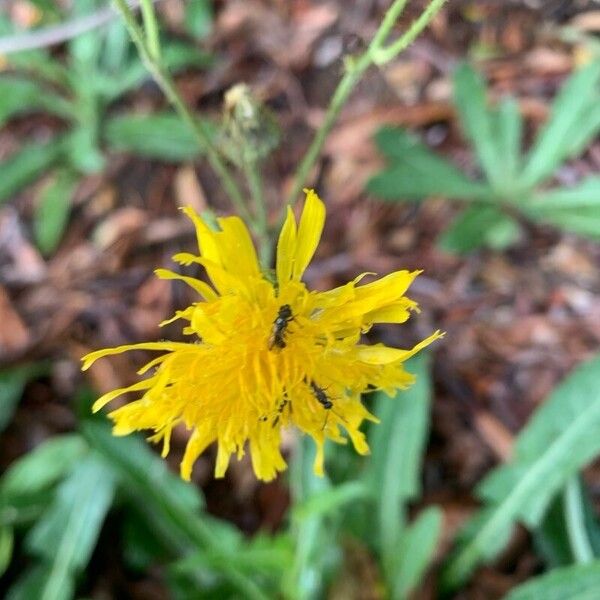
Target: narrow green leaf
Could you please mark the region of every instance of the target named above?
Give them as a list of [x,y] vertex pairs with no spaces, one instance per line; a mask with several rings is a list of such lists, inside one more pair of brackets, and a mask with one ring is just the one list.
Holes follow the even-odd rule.
[[41,251],[45,255],[51,254],[56,248],[62,237],[67,224],[71,205],[72,197],[77,181],[77,176],[72,172],[64,169],[56,172],[54,178],[42,192],[33,217],[33,229],[36,242]]
[[408,597],[410,593],[419,583],[427,567],[430,563],[440,537],[443,517],[440,509],[436,507],[429,507],[421,512],[414,522],[404,531],[397,553],[397,566],[393,574],[392,589],[392,598],[396,600],[402,600]]
[[420,200],[432,195],[439,195],[444,197],[465,200],[489,200],[491,192],[488,186],[470,180],[458,169],[432,152],[422,143],[402,129],[392,128],[382,128],[375,137],[379,148],[391,161],[390,166],[373,177],[367,184],[368,191],[386,200]]
[[13,552],[14,536],[12,527],[4,526],[0,526],[0,577],[4,574],[11,561]]
[[540,526],[533,531],[533,538],[536,554],[542,558],[547,569],[548,570],[558,567],[570,565],[574,562],[574,558],[571,552],[564,517],[564,504],[562,495],[557,495],[549,507]]
[[553,497],[569,478],[600,453],[600,356],[580,366],[559,385],[532,418],[518,438],[515,450],[515,457],[511,464],[493,471],[481,484],[478,491],[488,506],[484,516],[452,558],[444,574],[445,586],[455,587],[465,580],[474,568],[483,560],[492,556],[489,550],[498,538],[511,528],[515,521],[520,520],[533,527],[539,524]]
[[304,501],[297,504],[293,507],[292,518],[301,520],[313,516],[324,516],[339,509],[347,503],[359,501],[373,497],[373,491],[368,489],[363,482],[355,481],[350,481],[330,489],[326,489],[308,498]]
[[[178,552],[187,553],[206,548],[226,554],[228,543],[222,544],[222,528],[199,510],[205,506],[199,490],[168,471],[164,461],[154,454],[142,440],[133,436],[123,437],[114,437],[106,426],[90,421],[82,423],[82,431],[92,447],[99,452],[110,465],[117,476],[123,490],[131,499],[133,504],[151,527],[160,534],[162,539]],[[236,566],[234,554],[230,554],[220,565],[220,572],[238,592],[254,600],[265,600],[266,596],[252,579],[239,571]]]
[[213,9],[211,0],[195,0],[197,1],[187,3],[185,13],[185,26],[187,31],[198,39],[202,39],[210,33],[213,22]]
[[104,518],[111,505],[115,483],[113,473],[99,457],[89,455],[79,462],[68,477],[58,488],[55,501],[46,513],[29,533],[26,542],[29,551],[51,565],[48,575],[40,588],[38,597],[42,600],[56,600],[63,597],[64,589],[71,587],[74,575],[86,566],[96,543]]
[[35,81],[14,75],[3,75],[0,79],[0,127],[4,125],[9,119],[16,115],[37,110],[43,110],[67,119],[73,116],[73,108],[70,102]]
[[22,188],[36,179],[60,159],[64,151],[64,139],[55,139],[42,144],[34,142],[25,145],[17,152],[0,164],[0,204],[8,199]]
[[592,207],[585,207],[560,210],[545,211],[536,215],[536,220],[552,225],[562,230],[571,232],[594,239],[600,239],[600,207],[596,206]]
[[66,434],[49,439],[38,446],[13,463],[0,479],[0,497],[9,500],[23,496],[35,494],[49,487],[65,475],[87,452],[87,444],[78,434]]
[[565,519],[568,537],[574,558],[580,563],[589,563],[593,561],[594,555],[593,549],[586,528],[583,499],[581,484],[577,475],[573,475],[568,480],[564,490],[564,499]]
[[379,525],[379,541],[383,562],[387,569],[393,561],[402,533],[404,517],[404,503],[419,496],[421,487],[420,480],[422,459],[429,428],[429,411],[431,399],[431,389],[429,357],[426,353],[421,353],[407,363],[407,370],[415,374],[416,382],[407,390],[398,392],[395,398],[390,398],[381,393],[377,396],[374,413],[382,422],[372,428],[371,445],[372,456],[364,476],[366,486],[377,494],[377,513]]
[[480,75],[468,64],[462,64],[454,71],[454,100],[465,135],[474,146],[478,160],[489,181],[495,189],[502,189],[504,185],[502,169],[502,159],[499,147],[496,146],[492,115],[487,106],[485,83]]
[[527,211],[531,211],[535,214],[543,215],[546,213],[558,210],[572,210],[581,208],[600,207],[600,176],[589,176],[572,187],[557,188],[540,192],[530,197],[524,207]]
[[503,183],[502,187],[507,190],[516,185],[517,177],[520,168],[521,156],[520,154],[523,124],[519,109],[518,103],[512,98],[504,98],[499,104],[492,117],[492,122],[495,135],[496,144],[498,148],[498,156],[501,161]]
[[586,565],[577,565],[555,569],[549,573],[535,578],[529,581],[510,592],[505,598],[505,600],[561,600],[596,600],[600,587],[600,560]]
[[[7,592],[6,600],[28,600],[37,599],[42,600],[40,593],[49,577],[50,573],[50,567],[43,565],[39,565],[27,570]],[[75,583],[72,576],[64,580],[60,589],[55,590],[55,594],[52,599],[48,598],[43,600],[72,600],[75,592]]]
[[27,382],[41,373],[44,368],[39,364],[29,364],[0,371],[0,432],[4,430],[10,423]]
[[560,163],[582,142],[580,138],[575,145],[572,137],[579,137],[577,133],[582,127],[587,129],[584,139],[592,136],[593,126],[590,130],[589,111],[598,111],[597,106],[600,99],[597,88],[600,75],[600,61],[596,60],[588,66],[573,74],[562,87],[552,107],[552,111],[548,121],[537,136],[522,173],[521,182],[524,187],[529,188],[534,186],[545,178],[551,175]]
[[467,208],[457,216],[450,226],[438,239],[438,244],[441,249],[448,252],[460,254],[465,254],[485,245],[501,249],[513,242],[518,238],[520,231],[515,221],[493,206],[484,206],[474,205]]
[[168,113],[149,115],[125,115],[111,118],[107,121],[104,133],[106,143],[115,151],[135,153],[142,156],[176,162],[197,158],[202,152],[195,137],[177,115]]

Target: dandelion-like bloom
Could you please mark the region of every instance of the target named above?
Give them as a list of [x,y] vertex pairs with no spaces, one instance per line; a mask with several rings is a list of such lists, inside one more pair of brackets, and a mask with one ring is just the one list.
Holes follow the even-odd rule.
[[344,444],[346,431],[358,453],[368,454],[368,445],[359,428],[363,420],[378,421],[361,403],[361,393],[380,389],[390,394],[413,383],[415,377],[404,369],[403,362],[441,335],[438,331],[409,350],[360,343],[361,337],[374,323],[404,323],[418,304],[403,295],[419,272],[397,271],[369,284],[358,285],[364,274],[338,288],[324,292],[310,291],[300,280],[318,245],[325,219],[325,206],[312,190],[306,190],[307,197],[299,225],[289,207],[277,246],[275,283],[262,272],[248,231],[241,219],[236,216],[218,219],[219,231],[212,230],[190,207],[183,210],[195,225],[200,254],[180,253],[172,258],[182,265],[199,264],[204,268],[212,284],[163,269],[156,270],[158,278],[183,280],[197,292],[200,300],[162,324],[180,319],[186,322],[183,333],[191,338],[189,344],[166,341],[128,345],[96,351],[84,356],[84,370],[101,357],[131,350],[159,351],[163,353],[140,369],[139,374],[152,374],[131,386],[106,393],[93,404],[96,412],[116,397],[129,392],[140,392],[142,397],[111,412],[115,435],[125,435],[137,430],[154,430],[150,440],[163,442],[163,457],[168,454],[172,428],[183,423],[191,433],[181,465],[181,476],[189,481],[195,460],[213,441],[218,443],[215,476],[224,476],[232,453],[242,458],[248,441],[255,476],[268,482],[287,466],[280,451],[281,429],[292,424],[315,440],[318,450],[313,470],[320,476],[323,472],[325,438]]

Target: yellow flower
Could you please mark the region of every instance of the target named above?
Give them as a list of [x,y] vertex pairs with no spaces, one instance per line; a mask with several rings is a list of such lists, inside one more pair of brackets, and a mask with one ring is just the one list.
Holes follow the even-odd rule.
[[375,323],[403,323],[418,305],[403,295],[419,272],[398,271],[366,285],[358,285],[364,274],[345,285],[326,292],[309,291],[300,280],[318,245],[325,219],[325,206],[313,190],[306,190],[307,197],[299,225],[289,207],[277,246],[275,284],[262,272],[248,230],[237,216],[218,219],[219,231],[212,230],[190,207],[183,210],[196,227],[200,255],[181,253],[172,258],[181,265],[199,264],[204,268],[212,284],[163,269],[155,271],[159,278],[183,280],[199,294],[200,300],[165,322],[184,320],[183,333],[192,339],[187,343],[165,341],[127,345],[93,352],[84,357],[83,370],[102,357],[132,350],[147,350],[164,352],[139,370],[139,374],[151,374],[133,385],[107,393],[96,401],[92,410],[97,411],[118,396],[128,392],[140,392],[142,397],[110,413],[116,435],[125,435],[137,430],[154,430],[151,441],[163,441],[163,456],[167,456],[172,428],[182,423],[191,433],[181,465],[181,476],[189,481],[195,460],[213,441],[218,443],[215,476],[224,476],[232,453],[242,458],[248,441],[255,476],[268,482],[287,466],[280,452],[281,429],[292,424],[315,440],[318,448],[314,471],[322,476],[325,438],[344,444],[346,431],[360,455],[370,450],[359,428],[363,420],[378,421],[361,403],[361,393],[380,389],[390,394],[413,383],[415,377],[403,369],[404,361],[442,335],[438,331],[409,350],[360,343],[362,335]]

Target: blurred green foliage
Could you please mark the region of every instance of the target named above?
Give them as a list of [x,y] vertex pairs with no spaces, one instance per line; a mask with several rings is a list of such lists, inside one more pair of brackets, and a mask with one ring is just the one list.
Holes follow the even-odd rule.
[[[119,100],[149,80],[149,76],[129,39],[126,29],[120,20],[114,20],[106,27],[88,32],[68,42],[64,58],[42,49],[7,55],[8,67],[0,76],[0,126],[6,125],[13,118],[40,111],[58,118],[64,123],[50,139],[25,139],[20,148],[0,164],[0,204],[10,199],[24,187],[49,173],[49,181],[38,198],[33,219],[34,237],[42,253],[51,254],[59,243],[66,225],[76,184],[81,175],[101,171],[105,164],[104,151],[132,152],[140,156],[168,161],[178,161],[198,157],[202,152],[195,139],[172,113],[150,114],[112,113]],[[192,41],[167,38],[161,41],[163,64],[174,73],[188,68],[207,68],[212,62],[211,56],[197,48]],[[82,16],[106,5],[101,0],[79,0],[70,4],[71,9],[59,10],[54,3],[39,3],[45,22]],[[185,22],[191,36],[206,35],[211,23],[211,3],[204,1],[194,1],[185,8],[191,20]],[[15,31],[8,18],[0,14],[0,35],[9,35]]]
[[503,250],[519,239],[522,232],[522,222],[528,220],[544,223],[594,239],[600,239],[600,178],[594,175],[587,176],[572,187],[552,187],[553,176],[565,161],[579,155],[600,131],[600,60],[596,61],[574,73],[564,84],[553,105],[548,120],[538,133],[528,153],[522,153],[523,123],[517,102],[513,98],[505,97],[493,107],[487,104],[484,80],[469,66],[463,63],[454,73],[454,101],[465,136],[472,146],[480,168],[481,178],[473,179],[434,153],[418,139],[402,129],[384,127],[376,136],[377,145],[388,161],[388,166],[369,181],[367,189],[376,196],[389,201],[419,201],[432,195],[468,203],[439,241],[440,247],[450,252],[466,253],[482,246]]

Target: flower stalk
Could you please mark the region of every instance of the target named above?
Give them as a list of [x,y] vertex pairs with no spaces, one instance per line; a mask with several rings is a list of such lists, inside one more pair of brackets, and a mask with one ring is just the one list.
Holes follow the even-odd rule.
[[405,7],[407,0],[396,0],[389,8],[371,42],[363,54],[358,57],[347,57],[345,66],[346,70],[332,97],[322,124],[318,129],[294,176],[293,183],[287,198],[287,203],[293,205],[305,184],[309,173],[318,159],[326,139],[350,95],[366,70],[372,65],[383,66],[397,56],[408,47],[431,21],[439,11],[447,0],[432,0],[426,9],[400,38],[386,46],[386,42],[394,25]]

